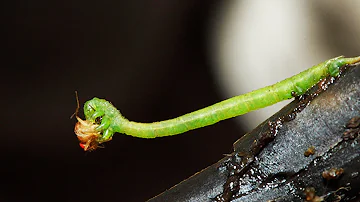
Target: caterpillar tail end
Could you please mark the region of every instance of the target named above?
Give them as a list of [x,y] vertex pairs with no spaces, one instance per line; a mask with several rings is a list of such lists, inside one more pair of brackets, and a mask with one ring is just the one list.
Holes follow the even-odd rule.
[[342,58],[341,61],[342,59],[344,63],[349,65],[356,65],[360,63],[360,56],[356,56],[358,57],[346,58]]
[[355,65],[356,63],[356,65],[360,63],[360,56],[356,57],[353,59],[353,65]]
[[332,60],[330,60],[330,64],[331,62],[329,69],[330,75],[335,77],[339,75],[340,73],[340,68],[345,65],[356,65],[360,63],[360,56],[356,57],[348,58],[342,57],[344,56],[341,56],[337,57]]

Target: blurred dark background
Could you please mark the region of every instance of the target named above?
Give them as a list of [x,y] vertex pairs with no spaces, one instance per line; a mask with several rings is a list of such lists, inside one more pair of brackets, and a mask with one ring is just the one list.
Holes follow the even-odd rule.
[[3,110],[1,141],[1,178],[0,201],[143,201],[158,194],[220,159],[223,155],[231,152],[233,142],[243,134],[232,120],[174,137],[148,140],[116,134],[111,142],[105,144],[106,148],[87,153],[81,150],[73,130],[76,121],[69,119],[76,107],[74,90],[78,91],[81,104],[95,96],[109,100],[129,119],[140,122],[152,122],[175,117],[212,104],[223,99],[219,94],[218,85],[214,81],[210,70],[211,66],[206,51],[206,34],[209,15],[217,5],[214,0],[200,1],[185,0],[181,1],[112,1],[93,3],[86,1],[10,1],[3,5],[5,42],[5,55],[2,66],[2,106]]

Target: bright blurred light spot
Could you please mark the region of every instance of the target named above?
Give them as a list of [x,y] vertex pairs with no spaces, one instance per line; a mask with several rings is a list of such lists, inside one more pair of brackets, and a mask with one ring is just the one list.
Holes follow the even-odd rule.
[[[318,23],[309,11],[308,7],[311,2],[303,1],[289,1],[285,0],[265,1],[233,1],[229,1],[221,7],[213,20],[211,34],[211,55],[215,64],[214,75],[216,75],[222,92],[224,92],[224,99],[270,85],[296,74],[333,56],[327,50],[323,50],[321,37],[316,30]],[[288,102],[284,101],[271,107],[269,107],[244,115],[239,118],[248,131],[250,130],[272,115]]]

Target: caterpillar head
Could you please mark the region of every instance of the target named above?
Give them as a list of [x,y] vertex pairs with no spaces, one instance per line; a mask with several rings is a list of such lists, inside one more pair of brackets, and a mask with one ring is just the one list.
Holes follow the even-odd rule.
[[112,136],[114,133],[110,127],[111,119],[113,115],[113,107],[110,103],[103,99],[95,98],[88,101],[84,104],[84,108],[85,120],[83,120],[77,116],[76,117],[78,121],[75,126],[74,131],[78,138],[80,142],[80,146],[86,151],[90,150],[94,150],[99,147],[99,144],[111,140]]

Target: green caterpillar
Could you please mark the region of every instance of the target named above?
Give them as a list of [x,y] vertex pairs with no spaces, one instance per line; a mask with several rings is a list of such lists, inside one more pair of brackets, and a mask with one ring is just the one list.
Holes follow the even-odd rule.
[[333,77],[337,77],[340,71],[340,67],[347,65],[352,65],[360,62],[360,57],[346,58],[339,56],[312,67],[296,75],[279,82],[273,85],[262,88],[242,95],[236,96],[207,107],[184,115],[176,118],[158,122],[150,123],[140,123],[129,121],[109,102],[103,99],[95,98],[84,103],[84,112],[86,120],[82,120],[77,116],[78,122],[75,127],[75,132],[80,142],[80,146],[85,150],[89,150],[96,149],[99,144],[110,140],[115,132],[121,133],[141,138],[152,138],[170,136],[183,133],[191,130],[214,124],[220,121],[241,115],[276,103],[293,97],[302,95],[308,90],[322,79],[329,76]]

